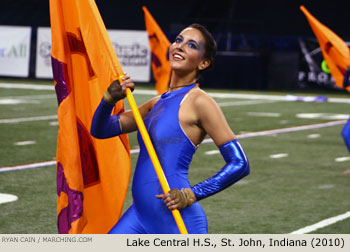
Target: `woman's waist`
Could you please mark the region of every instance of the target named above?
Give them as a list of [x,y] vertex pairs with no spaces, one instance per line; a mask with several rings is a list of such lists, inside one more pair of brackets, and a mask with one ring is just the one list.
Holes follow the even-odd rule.
[[[144,187],[157,189],[160,185],[160,181],[155,171],[153,170],[154,171],[144,172],[138,172],[136,171],[133,178],[132,188],[142,188]],[[166,181],[171,189],[176,188],[180,189],[182,188],[189,187],[190,185],[187,175],[187,173],[175,172],[171,173],[163,173],[165,177]]]

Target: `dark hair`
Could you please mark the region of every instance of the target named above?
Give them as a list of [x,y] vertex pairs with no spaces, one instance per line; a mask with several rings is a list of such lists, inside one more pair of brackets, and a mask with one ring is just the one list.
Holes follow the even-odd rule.
[[188,26],[188,27],[197,29],[198,30],[201,32],[205,40],[205,51],[204,58],[210,60],[210,64],[206,69],[202,70],[199,71],[198,75],[199,75],[204,71],[210,69],[213,65],[216,54],[217,47],[215,39],[213,37],[206,27],[202,25],[197,23],[194,23]]

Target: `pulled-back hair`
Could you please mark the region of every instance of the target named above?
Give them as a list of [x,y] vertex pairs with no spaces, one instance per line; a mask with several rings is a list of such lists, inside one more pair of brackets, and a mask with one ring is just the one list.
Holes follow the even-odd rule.
[[209,69],[213,66],[215,55],[216,57],[216,52],[217,48],[215,39],[213,37],[206,27],[202,25],[197,23],[194,23],[188,26],[188,27],[197,29],[198,30],[201,32],[205,40],[205,51],[204,58],[210,60],[210,64],[206,69],[202,70],[199,71],[198,75],[204,71]]

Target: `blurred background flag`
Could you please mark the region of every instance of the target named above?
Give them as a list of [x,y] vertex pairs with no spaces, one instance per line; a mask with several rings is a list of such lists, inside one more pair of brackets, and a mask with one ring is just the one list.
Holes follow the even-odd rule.
[[167,91],[170,79],[171,69],[168,57],[168,52],[170,44],[169,40],[167,38],[161,29],[148,10],[144,5],[142,8],[144,12],[146,29],[149,37],[149,41],[152,57],[152,69],[154,78],[156,82],[155,87],[159,95]]
[[345,85],[344,79],[344,75],[348,66],[350,66],[350,52],[349,48],[346,44],[341,38],[311,15],[308,11],[304,6],[300,6],[301,11],[304,13],[314,33],[318,40],[324,58],[326,62],[331,74],[335,81],[336,85],[340,88],[344,88],[350,92],[350,87]]
[[[93,114],[109,84],[121,74],[118,60],[94,0],[50,0],[50,12],[52,39],[52,67],[58,103],[58,111],[59,127],[57,143],[57,203],[58,229],[59,233],[106,233],[110,230],[120,217],[125,199],[130,173],[130,151],[128,135],[102,140],[94,139],[89,133]],[[123,101],[119,101],[115,107],[113,113],[117,113],[124,110]]]

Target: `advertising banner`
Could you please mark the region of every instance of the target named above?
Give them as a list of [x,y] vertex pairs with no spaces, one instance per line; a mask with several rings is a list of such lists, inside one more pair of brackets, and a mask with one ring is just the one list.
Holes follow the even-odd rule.
[[0,76],[26,77],[30,76],[29,75],[30,46],[31,34],[31,27],[7,26],[0,26]]
[[117,30],[108,30],[108,33],[111,39],[113,45],[124,71],[129,74],[134,81],[146,82],[150,82],[151,55],[150,51],[149,46],[148,36],[146,31]]
[[49,79],[53,78],[52,72],[51,61],[51,29],[47,27],[39,27],[37,31],[37,38],[36,63],[35,74],[36,78],[49,78]]
[[[322,54],[321,49],[317,40],[313,38],[311,39],[299,38],[300,52],[300,56],[298,78],[298,86],[303,89],[304,88],[316,88],[331,89],[335,89],[339,90],[340,88],[336,86],[335,82],[330,73],[330,71],[325,60],[324,59]],[[348,41],[346,45],[350,44]]]
[[[107,30],[115,50],[117,54],[124,71],[129,74],[134,81],[139,82],[149,82],[150,80],[151,59],[147,31],[117,30]],[[36,78],[52,78],[51,59],[51,28],[38,27],[38,31],[36,65]]]

